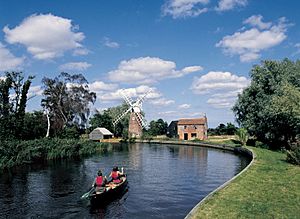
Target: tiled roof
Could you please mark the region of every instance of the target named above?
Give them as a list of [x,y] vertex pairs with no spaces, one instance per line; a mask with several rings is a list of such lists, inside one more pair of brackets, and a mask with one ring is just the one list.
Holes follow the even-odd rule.
[[200,124],[202,125],[206,123],[206,119],[204,118],[198,118],[194,119],[179,119],[178,124],[179,125],[195,125]]

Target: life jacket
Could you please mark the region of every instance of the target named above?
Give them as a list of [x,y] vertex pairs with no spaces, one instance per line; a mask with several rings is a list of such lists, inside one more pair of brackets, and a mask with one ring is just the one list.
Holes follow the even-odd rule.
[[111,176],[113,180],[119,179],[119,175],[117,171],[112,171]]
[[95,181],[96,186],[100,187],[103,186],[103,181],[104,183],[103,176],[97,176],[96,179],[96,183]]
[[111,176],[112,178],[114,183],[120,183],[121,182],[120,177],[117,171],[112,171]]

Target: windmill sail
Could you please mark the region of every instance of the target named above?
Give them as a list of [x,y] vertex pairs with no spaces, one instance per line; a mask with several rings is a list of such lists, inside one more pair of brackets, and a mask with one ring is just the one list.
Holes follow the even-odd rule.
[[113,123],[114,127],[127,113],[131,112],[130,117],[128,132],[130,137],[140,137],[142,134],[142,129],[147,127],[147,123],[142,114],[141,115],[142,109],[142,104],[146,97],[152,90],[151,88],[149,91],[139,98],[134,102],[124,91],[125,90],[121,90],[121,94],[126,103],[129,107],[125,112],[117,117]]
[[132,108],[131,106],[129,109],[122,114],[117,117],[117,118],[113,123],[114,127],[128,112],[129,112],[133,109]]

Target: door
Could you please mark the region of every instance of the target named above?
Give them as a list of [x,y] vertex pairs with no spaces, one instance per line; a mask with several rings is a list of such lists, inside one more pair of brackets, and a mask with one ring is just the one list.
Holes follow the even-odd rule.
[[184,140],[188,140],[188,133],[184,133]]

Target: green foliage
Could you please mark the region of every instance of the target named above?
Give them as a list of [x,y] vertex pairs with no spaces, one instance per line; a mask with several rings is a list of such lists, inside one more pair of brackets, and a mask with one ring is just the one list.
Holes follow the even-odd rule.
[[[92,103],[93,104],[96,100],[96,94],[89,91],[88,83],[84,76],[80,74],[71,75],[67,73],[62,72],[59,76],[52,79],[44,77],[42,81],[44,85],[43,98],[41,103],[43,107],[46,111],[50,117],[52,123],[56,124],[56,127],[52,125],[52,130],[57,130],[61,130],[67,125],[75,125],[79,127],[85,127],[86,123],[90,113],[90,108],[89,104]],[[52,131],[52,133],[56,134],[56,132]]]
[[242,94],[239,95],[238,99],[233,108],[237,120],[240,125],[248,130],[249,134],[256,137],[260,141],[269,145],[271,149],[278,149],[282,147],[290,148],[290,142],[294,142],[297,134],[300,132],[300,61],[293,62],[287,59],[280,62],[272,61],[265,61],[260,65],[254,67],[251,72],[251,76],[252,80],[250,86],[244,90]]
[[24,76],[22,72],[5,72],[5,80],[0,80],[0,139],[14,139],[12,138],[22,139],[24,123],[25,111],[27,100],[27,95],[31,84],[31,80],[35,77],[29,76],[27,80],[24,80]]
[[247,130],[243,128],[239,128],[236,132],[237,140],[243,145],[241,146],[246,146],[246,144],[248,140],[248,135]]
[[141,140],[145,140],[149,141],[153,140],[153,136],[151,135],[147,132],[143,132],[143,135],[141,136]]
[[300,143],[298,142],[297,144],[293,144],[290,150],[287,151],[287,160],[288,162],[293,164],[300,165]]
[[90,131],[98,127],[103,127],[107,129],[112,132],[114,130],[113,125],[113,120],[110,114],[110,111],[108,110],[104,110],[103,113],[98,112],[95,114],[93,116],[90,120],[89,122],[91,126],[90,129]]
[[166,135],[167,133],[168,124],[163,119],[159,119],[156,121],[154,120],[150,122],[149,127],[149,129],[147,131],[148,134],[153,136],[162,135]]
[[79,139],[81,134],[81,131],[77,126],[73,125],[71,126],[65,126],[62,131],[58,134],[57,133],[57,137],[64,139]]
[[40,139],[25,141],[0,141],[0,169],[7,168],[14,166],[19,165],[30,162],[35,162],[43,160],[52,159],[60,159],[76,157],[96,153],[100,149],[102,144],[96,143],[96,142],[71,139],[43,138],[45,139]]
[[227,123],[227,125],[221,123],[219,126],[214,129],[213,128],[209,128],[208,130],[208,134],[211,135],[234,135],[237,129],[237,128],[234,124],[230,123]]
[[89,124],[90,122],[91,126],[90,131],[97,127],[104,127],[114,133],[114,136],[119,137],[128,138],[128,130],[130,115],[130,113],[126,114],[116,125],[114,128],[113,123],[113,121],[118,118],[117,117],[121,115],[128,110],[128,106],[124,101],[123,104],[115,107],[108,108],[108,109],[103,111],[102,113],[98,112],[91,118]]
[[42,111],[36,111],[32,113],[25,113],[24,119],[24,123],[22,135],[22,139],[25,140],[30,140],[37,139],[45,137],[45,135],[47,128],[47,120],[45,116]]

